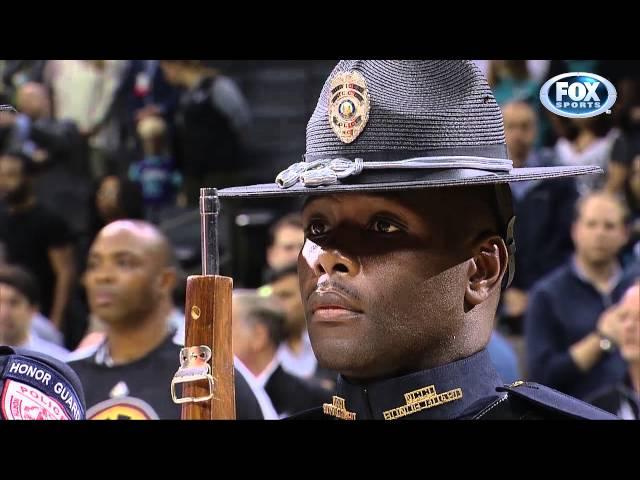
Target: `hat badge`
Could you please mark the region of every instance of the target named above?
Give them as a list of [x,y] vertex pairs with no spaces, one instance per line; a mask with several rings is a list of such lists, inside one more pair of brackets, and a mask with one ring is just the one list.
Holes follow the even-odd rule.
[[329,101],[329,121],[332,129],[343,143],[352,143],[361,133],[368,122],[370,107],[370,101],[368,89],[364,77],[356,71],[338,73],[332,80]]

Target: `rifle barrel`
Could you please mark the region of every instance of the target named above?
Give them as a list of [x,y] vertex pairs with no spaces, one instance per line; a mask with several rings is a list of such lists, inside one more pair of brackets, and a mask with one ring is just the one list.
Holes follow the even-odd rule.
[[218,215],[220,206],[216,188],[200,188],[201,238],[202,275],[219,275],[219,260],[217,230]]

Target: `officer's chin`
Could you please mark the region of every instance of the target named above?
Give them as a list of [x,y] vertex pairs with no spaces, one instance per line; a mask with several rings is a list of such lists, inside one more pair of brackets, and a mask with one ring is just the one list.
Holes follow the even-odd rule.
[[342,373],[347,372],[353,374],[366,366],[367,360],[367,344],[366,337],[360,329],[356,328],[348,329],[344,328],[338,329],[331,329],[327,328],[321,324],[311,325],[309,328],[309,333],[311,344],[319,365],[324,368]]

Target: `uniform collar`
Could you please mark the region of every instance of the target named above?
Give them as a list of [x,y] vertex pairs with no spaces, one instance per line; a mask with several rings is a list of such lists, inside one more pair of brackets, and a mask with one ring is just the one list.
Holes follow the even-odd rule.
[[344,419],[451,419],[459,417],[473,404],[482,398],[496,395],[496,387],[504,385],[491,361],[486,349],[464,359],[441,366],[403,376],[363,385],[357,385],[349,382],[340,374],[332,404],[324,404],[323,409],[324,414]]

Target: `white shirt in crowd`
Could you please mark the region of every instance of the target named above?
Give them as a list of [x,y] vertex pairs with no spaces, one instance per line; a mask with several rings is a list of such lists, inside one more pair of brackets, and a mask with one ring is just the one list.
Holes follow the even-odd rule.
[[62,333],[54,326],[50,320],[40,313],[39,312],[34,315],[31,324],[31,334],[35,335],[41,339],[60,346],[64,346],[64,339]]
[[237,371],[244,377],[254,394],[257,400],[265,420],[277,420],[279,417],[268,395],[264,389],[263,385],[261,386],[253,374],[238,358],[234,356],[234,365]]
[[70,352],[64,348],[56,344],[43,339],[34,334],[30,334],[28,340],[21,345],[13,345],[16,347],[23,348],[48,355],[62,362],[67,362],[70,354]]
[[[599,166],[606,172],[610,160],[612,148],[615,141],[619,134],[619,130],[611,129],[608,134],[603,137],[596,139],[589,147],[582,151],[576,151],[571,141],[562,137],[557,140],[554,150],[556,157],[556,163],[561,166],[576,166],[595,165]],[[576,177],[576,181],[579,193],[584,194],[597,188],[601,187],[604,182],[605,177],[601,175],[585,175],[580,177]]]
[[309,378],[313,376],[317,368],[317,360],[313,351],[308,333],[306,330],[303,336],[302,348],[299,354],[295,354],[285,342],[281,344],[277,352],[277,358],[285,371],[293,375],[303,378]]

